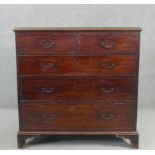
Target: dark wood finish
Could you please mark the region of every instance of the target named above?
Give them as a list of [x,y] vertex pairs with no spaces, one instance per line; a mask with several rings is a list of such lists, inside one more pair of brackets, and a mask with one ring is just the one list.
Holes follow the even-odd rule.
[[23,121],[22,124],[22,130],[49,130],[53,129],[60,130],[67,130],[65,129],[74,130],[82,129],[87,130],[95,129],[102,130],[109,130],[107,129],[114,130],[114,131],[120,129],[135,129],[135,115],[132,114],[136,112],[135,111],[134,104],[126,104],[122,105],[116,104],[87,104],[83,103],[77,104],[66,104],[68,103],[62,104],[54,104],[42,102],[43,103],[34,104],[33,102],[29,103],[30,102],[24,102],[21,106],[21,116]]
[[130,55],[126,56],[122,55],[107,55],[105,56],[96,56],[92,57],[86,56],[77,56],[71,57],[73,56],[65,57],[59,56],[55,57],[51,57],[45,56],[47,57],[41,56],[42,57],[21,56],[18,58],[19,68],[19,73],[20,75],[29,76],[124,76],[136,76],[137,72],[137,67],[136,69],[137,61],[137,56]]
[[113,33],[109,32],[105,32],[97,35],[92,35],[91,33],[86,35],[80,35],[79,40],[79,46],[80,52],[87,53],[87,54],[91,52],[99,53],[106,52],[108,53],[109,52],[117,53],[118,51],[119,53],[130,52],[137,53],[138,51],[138,39],[137,32],[131,32],[133,33],[127,32],[117,32]]
[[116,135],[116,136],[129,139],[131,144],[138,149],[138,132],[136,131],[137,113],[138,78],[139,60],[140,28],[17,28],[14,30],[16,33],[17,68],[17,75],[19,118],[19,131],[17,136],[18,146],[20,148],[24,146],[27,138],[45,135]]
[[34,33],[30,34],[24,33],[20,33],[22,34],[17,34],[17,35],[16,39],[18,43],[17,46],[17,51],[21,52],[22,53],[42,54],[47,53],[47,54],[54,53],[74,53],[76,49],[76,43],[75,36],[71,35],[55,35],[51,33],[52,34],[42,33]]
[[131,79],[101,79],[103,80],[89,79],[85,80],[81,79],[51,79],[45,79],[47,80],[41,79],[28,79],[30,80],[25,79],[21,80],[21,87],[22,99],[27,100],[33,100],[33,99],[37,100],[68,99],[94,99],[111,100],[119,101],[122,100],[135,100],[136,98],[135,91],[136,93],[136,79],[129,78]]
[[97,54],[105,52],[109,53],[113,52],[114,54],[117,53],[122,53],[126,52],[133,53],[137,53],[138,45],[138,32],[122,32],[119,31],[114,33],[109,32],[91,33],[89,32],[77,33],[78,35],[77,37],[75,33],[66,33],[54,32],[56,33],[51,32],[47,33],[48,32],[30,32],[32,33],[25,32],[21,32],[16,34],[16,39],[18,43],[17,46],[17,50],[19,53],[28,54],[63,54],[67,53],[74,54],[77,52],[79,53],[83,53],[89,55],[90,53]]

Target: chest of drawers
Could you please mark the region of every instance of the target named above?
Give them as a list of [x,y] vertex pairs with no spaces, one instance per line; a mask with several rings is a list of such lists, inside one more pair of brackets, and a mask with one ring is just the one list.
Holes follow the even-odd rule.
[[137,119],[137,105],[138,83],[139,54],[140,36],[141,28],[15,28],[16,40],[17,65],[18,97],[19,121],[19,131],[17,136],[18,140],[18,148],[24,146],[26,139],[30,137],[45,135],[114,135],[121,137],[128,138],[133,146],[138,148],[138,133],[136,129]]

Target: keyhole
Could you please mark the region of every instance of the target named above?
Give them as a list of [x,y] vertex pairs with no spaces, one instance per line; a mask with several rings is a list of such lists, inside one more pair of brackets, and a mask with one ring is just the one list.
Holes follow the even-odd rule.
[[76,84],[79,84],[80,81],[78,80],[76,80]]
[[79,60],[79,58],[76,58],[77,63]]
[[79,107],[76,107],[76,109],[79,109]]

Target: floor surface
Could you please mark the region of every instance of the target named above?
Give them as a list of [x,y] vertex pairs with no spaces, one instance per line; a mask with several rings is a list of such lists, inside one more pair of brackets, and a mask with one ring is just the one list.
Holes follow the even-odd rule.
[[[27,145],[24,149],[29,150],[119,150],[134,149],[127,143],[126,143],[121,139],[113,137],[107,137],[103,136],[103,137],[99,136],[89,137],[68,137],[64,136],[62,137],[44,137],[36,139],[30,142]],[[0,112],[0,149],[3,150],[17,149],[17,145],[16,136],[18,129],[18,114],[17,110],[13,109],[1,109]],[[138,113],[138,130],[140,134],[140,140],[139,149],[155,149],[155,110],[153,109],[140,109]]]

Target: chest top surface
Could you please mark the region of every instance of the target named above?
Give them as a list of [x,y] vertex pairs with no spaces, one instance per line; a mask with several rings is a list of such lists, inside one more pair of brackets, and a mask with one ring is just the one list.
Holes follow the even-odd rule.
[[18,27],[13,30],[15,31],[139,31],[143,30],[139,27]]

